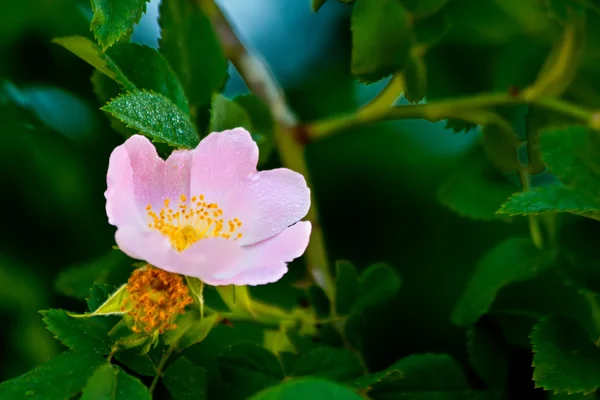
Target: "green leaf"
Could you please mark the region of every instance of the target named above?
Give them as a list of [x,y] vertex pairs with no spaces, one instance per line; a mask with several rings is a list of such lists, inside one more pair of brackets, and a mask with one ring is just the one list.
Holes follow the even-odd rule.
[[427,50],[439,44],[449,33],[452,27],[452,23],[449,17],[446,13],[438,13],[433,16],[428,18],[419,20],[414,22],[413,31],[415,46],[423,46]]
[[94,311],[101,307],[105,303],[106,303],[110,296],[118,292],[117,288],[111,285],[103,284],[94,284],[89,291],[89,295],[86,299],[87,306],[89,311]]
[[106,363],[97,368],[89,379],[83,391],[82,400],[151,400],[150,393],[144,384],[138,379],[129,375],[117,366]]
[[304,400],[308,399],[315,400],[361,400],[361,397],[348,388],[338,384],[324,380],[314,379],[305,379],[301,380],[295,380],[286,382],[274,387],[261,392],[250,398],[250,400]]
[[[108,336],[107,325],[104,323],[109,321],[99,321],[94,318],[84,319],[71,318],[65,310],[50,309],[42,312],[44,316],[43,320],[46,324],[49,331],[51,331],[59,341],[72,350],[79,351],[91,351],[101,355],[109,354],[111,348],[111,344]],[[113,326],[117,322],[111,319]]]
[[231,346],[227,352],[219,356],[218,361],[219,370],[225,383],[241,396],[247,396],[265,388],[271,386],[278,384],[284,377],[284,373],[280,364],[276,357],[271,353],[263,348],[251,343],[244,342]]
[[327,0],[312,0],[311,5],[313,11],[316,12],[322,7]]
[[541,131],[540,144],[543,159],[552,173],[556,175],[566,184],[600,197],[600,138],[597,133],[585,127],[579,126],[568,126],[560,128],[552,128]]
[[497,334],[487,327],[482,324],[476,324],[467,329],[467,348],[469,355],[469,360],[471,364],[490,388],[501,390],[506,387],[508,376],[508,364],[506,356],[506,350],[503,345],[503,339],[501,334]]
[[178,350],[182,350],[204,340],[208,335],[217,322],[218,314],[214,314],[201,318],[199,312],[190,310],[177,317],[175,321],[177,328],[173,330],[166,331],[163,337],[167,345],[175,345]]
[[352,308],[354,312],[363,310],[370,307],[381,305],[397,295],[399,291],[401,283],[400,279],[396,272],[389,265],[382,263],[378,263],[370,266],[362,272],[359,282],[359,295]]
[[248,114],[240,105],[220,94],[216,94],[213,99],[211,108],[210,129],[211,132],[218,132],[226,130],[233,129],[240,127],[244,128],[250,132],[253,131],[251,120]]
[[166,0],[161,2],[159,14],[159,21],[161,29],[160,50],[172,66],[183,85],[190,103],[197,108],[207,105],[211,100],[214,93],[219,92],[228,76],[226,59],[209,20],[195,3],[190,1],[182,1]]
[[336,264],[335,293],[336,311],[338,315],[344,315],[348,314],[359,295],[360,291],[359,280],[358,273],[355,266],[351,263],[347,261],[337,261]]
[[369,374],[358,378],[352,379],[345,383],[356,389],[366,389],[370,390],[373,386],[380,385],[384,385],[388,382],[392,382],[396,380],[404,378],[403,374],[399,369],[391,368],[393,369],[388,369],[378,372]]
[[202,368],[198,367],[193,364],[185,357],[180,357],[167,368],[162,377],[163,382],[172,395],[174,399],[183,400],[202,400],[206,399],[206,371]]
[[114,357],[121,363],[136,373],[140,375],[147,376],[156,376],[156,369],[149,355],[147,354],[140,354],[140,350],[137,348],[128,348],[130,349],[121,350],[116,353]]
[[501,218],[495,213],[498,209],[518,188],[495,169],[481,152],[477,152],[468,157],[456,167],[454,171],[439,189],[438,198],[441,203],[461,216],[477,220],[491,220]]
[[498,214],[517,215],[536,215],[548,211],[561,212],[565,212],[582,215],[587,213],[587,216],[598,214],[600,211],[600,199],[599,199],[584,191],[577,189],[560,185],[553,185],[549,186],[540,186],[528,191],[516,193],[505,202],[497,212]]
[[292,373],[293,377],[310,376],[339,381],[343,381],[358,377],[364,373],[364,369],[358,356],[350,351],[331,347],[321,347],[310,352],[301,357],[297,362]]
[[381,0],[377,1],[365,0],[357,0],[351,19],[352,39],[352,52],[351,69],[353,74],[365,82],[374,82],[403,69],[409,54],[410,46],[410,31],[407,13],[398,0]]
[[127,78],[123,72],[108,55],[103,52],[94,42],[87,38],[80,36],[69,36],[71,37],[57,38],[52,41],[63,47],[85,61],[104,74],[120,84],[125,90],[135,90],[136,86]]
[[466,378],[463,373],[461,368],[450,356],[443,354],[417,354],[401,359],[392,365],[389,369],[399,370],[402,374],[402,379],[384,380],[371,386],[371,391],[369,391],[369,397],[376,399],[385,398],[412,398],[407,396],[407,393],[417,392],[450,391],[461,391],[469,388]]
[[433,15],[440,11],[443,6],[449,1],[447,0],[400,0],[403,6],[411,13],[413,18],[418,19],[425,18]]
[[60,273],[55,284],[55,288],[59,293],[81,299],[85,298],[89,293],[90,288],[96,283],[122,283],[129,275],[131,271],[130,265],[132,260],[120,251],[111,250],[110,252],[96,259],[91,260],[83,264],[71,266]]
[[[144,90],[155,92],[166,96],[184,112],[189,114],[189,106],[182,85],[168,62],[158,51],[147,46],[133,43],[120,43],[110,48],[104,53],[97,45],[87,38],[79,36],[58,38],[53,41],[62,46],[76,55],[119,84],[125,91]],[[109,87],[98,78],[94,78],[95,88],[102,102],[106,102],[117,95],[120,91],[115,92],[115,87]]]
[[126,123],[128,127],[135,128],[156,142],[163,142],[178,148],[195,148],[199,142],[199,138],[189,117],[167,98],[162,95],[145,91],[135,91],[118,97],[102,108],[102,109]]
[[274,354],[279,357],[281,353],[285,352],[290,353],[296,353],[296,351],[286,332],[282,330],[265,330],[264,332],[263,345],[265,348]]
[[92,8],[94,14],[91,23],[90,29],[94,32],[94,36],[104,49],[108,48],[123,36],[132,30],[135,24],[139,21],[146,9],[146,4],[148,0],[91,0]]
[[0,398],[4,399],[53,400],[62,400],[71,398],[79,393],[85,385],[88,379],[93,373],[96,367],[106,362],[103,358],[94,353],[69,351],[58,355],[41,365],[23,375],[0,384]]
[[597,369],[600,364],[600,349],[588,340],[588,336],[579,324],[563,317],[553,316],[542,320],[534,327],[531,337],[531,341],[534,353],[533,365],[534,369],[533,378],[537,386],[558,393],[590,393],[600,388],[600,376]]
[[452,320],[456,325],[466,326],[475,323],[481,315],[485,314],[490,308],[496,297],[497,292],[503,287],[513,282],[518,282],[528,280],[542,273],[552,265],[547,258],[547,255],[538,251],[529,238],[513,237],[502,242],[495,247],[479,261],[474,275],[468,284],[463,296],[453,311]]

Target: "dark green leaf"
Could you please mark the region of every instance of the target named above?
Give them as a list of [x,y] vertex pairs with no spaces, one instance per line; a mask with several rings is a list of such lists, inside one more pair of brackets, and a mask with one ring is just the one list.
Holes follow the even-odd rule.
[[478,323],[470,327],[467,332],[467,348],[469,355],[469,361],[490,388],[501,390],[506,387],[508,376],[508,364],[506,356],[506,350],[501,335],[494,334],[491,329],[483,324]]
[[242,127],[251,132],[253,131],[251,120],[248,114],[240,105],[220,94],[214,96],[211,109],[210,130],[212,132],[217,132]]
[[566,126],[568,127],[548,129],[542,131],[540,137],[540,144],[543,159],[552,173],[556,174],[565,184],[587,191],[600,198],[600,137],[596,132],[581,126]]
[[295,380],[283,383],[275,387],[268,389],[253,396],[250,400],[304,400],[308,399],[315,400],[361,400],[361,397],[348,388],[344,386],[328,381],[315,379],[305,379],[301,380]]
[[326,294],[323,289],[316,285],[311,285],[308,289],[308,295],[309,301],[314,309],[317,315],[318,316],[323,318],[326,317],[330,314],[330,304]]
[[149,355],[147,354],[140,354],[140,348],[130,348],[125,350],[121,350],[116,353],[114,357],[121,363],[136,373],[140,375],[147,376],[156,376],[156,369]]
[[352,56],[351,69],[353,74],[365,82],[374,82],[403,69],[410,50],[410,31],[407,13],[398,0],[381,0],[377,1],[363,0],[357,0],[351,19],[352,39]]
[[[104,53],[95,43],[86,38],[77,36],[55,39],[54,42],[64,47],[122,86],[125,91],[146,90],[158,93],[167,97],[185,113],[189,113],[189,107],[181,84],[175,73],[167,61],[158,51],[147,46],[131,43],[120,43],[109,49]],[[115,87],[110,87],[98,78],[94,79],[96,92],[103,103],[109,101],[121,91],[115,92]]]
[[180,357],[168,367],[164,373],[162,378],[165,385],[174,398],[180,400],[202,400],[206,399],[206,371],[202,368],[198,367],[193,364],[185,357]]
[[[68,316],[66,311],[62,310],[51,309],[43,312],[44,317],[43,320],[46,324],[48,329],[66,346],[75,351],[91,351],[100,355],[104,355],[110,353],[111,345],[107,332],[106,318],[111,318],[110,321],[115,325],[116,321],[110,317],[75,318]],[[99,318],[104,320],[97,320]]]
[[404,379],[403,374],[400,370],[396,369],[387,369],[382,371],[374,373],[369,374],[358,378],[352,379],[346,382],[351,387],[358,389],[370,389],[374,386],[380,384],[385,385],[385,382],[392,382],[399,379]]
[[359,311],[348,316],[346,320],[344,325],[344,329],[343,333],[345,341],[353,347],[357,349],[362,349],[363,345],[363,338],[366,326],[366,319],[364,313]]
[[53,400],[63,400],[71,398],[79,393],[85,385],[88,379],[97,367],[107,361],[93,353],[81,353],[69,351],[61,354],[23,375],[0,384],[0,398],[4,399]]
[[224,381],[230,388],[241,396],[248,396],[267,387],[278,384],[284,377],[282,368],[276,357],[271,353],[263,348],[251,343],[244,342],[231,346],[227,352],[219,356],[218,361],[219,370]]
[[146,4],[148,0],[91,0],[94,15],[92,19],[90,27],[99,43],[105,49],[112,45],[123,36],[132,30],[134,25],[139,21],[146,9]]
[[590,342],[584,330],[575,322],[562,317],[554,316],[542,320],[534,329],[531,335],[531,341],[534,353],[533,365],[534,369],[533,379],[538,387],[560,393],[590,393],[600,388],[600,376],[597,371],[600,364],[600,349]]
[[336,311],[338,315],[346,315],[351,311],[352,307],[359,295],[360,291],[358,273],[355,266],[347,261],[337,261],[336,264],[335,292],[336,300]]
[[600,213],[600,200],[587,192],[577,189],[560,185],[553,185],[551,186],[541,186],[525,192],[519,192],[510,197],[501,207],[498,211],[498,214],[516,215],[534,215],[549,211],[562,212],[567,212],[575,214],[580,214],[594,215]]
[[60,273],[55,284],[55,289],[59,292],[65,295],[83,299],[89,294],[90,287],[97,283],[99,284],[104,283],[119,284],[126,280],[131,271],[130,265],[132,260],[120,251],[111,250],[110,252],[103,256],[83,264],[71,266]]
[[195,148],[199,141],[198,135],[188,116],[167,98],[159,94],[143,91],[136,91],[119,97],[101,108],[126,123],[128,127],[137,129],[156,142],[163,142],[178,148]]
[[321,347],[306,354],[299,359],[296,364],[292,373],[293,377],[311,376],[339,381],[343,381],[358,377],[364,373],[364,369],[358,356],[348,350],[338,349],[330,347]]
[[408,59],[404,72],[405,84],[404,95],[409,102],[416,103],[422,100],[426,96],[427,82],[427,72],[425,62],[422,56],[412,55]]
[[219,43],[208,19],[194,2],[189,1],[166,0],[161,2],[159,16],[159,21],[161,29],[160,51],[170,63],[185,87],[185,91],[190,102],[196,108],[207,105],[211,100],[213,94],[219,91],[227,78],[227,61],[222,51]]
[[370,266],[362,272],[359,282],[359,296],[353,306],[353,311],[360,311],[366,308],[380,305],[391,299],[397,295],[400,288],[401,282],[399,277],[392,267],[387,264],[379,263]]
[[312,0],[311,5],[313,11],[316,12],[320,9],[327,0]]
[[506,240],[495,247],[479,261],[474,275],[468,284],[463,296],[453,311],[452,320],[457,325],[465,326],[473,324],[479,317],[487,312],[493,303],[497,293],[501,288],[510,283],[528,280],[538,275],[551,266],[547,259],[535,247],[529,238],[514,237]]
[[498,209],[518,188],[496,170],[484,156],[478,152],[467,158],[455,170],[439,189],[438,196],[440,202],[455,212],[462,216],[478,220],[490,220],[500,218],[495,214]]
[[86,302],[88,306],[88,310],[93,312],[102,306],[108,299],[118,288],[112,285],[103,284],[99,284],[95,283],[89,291],[90,292],[88,298],[86,298]]
[[415,21],[413,28],[414,40],[417,46],[423,46],[427,49],[434,47],[442,41],[450,31],[452,27],[451,21],[447,14],[443,13],[439,13],[431,17],[421,20]]
[[138,379],[129,375],[117,366],[106,363],[96,369],[83,390],[83,394],[80,400],[151,400],[151,396],[145,385]]
[[[453,391],[459,391],[469,389],[468,384],[460,366],[449,356],[442,354],[419,354],[404,358],[393,364],[389,369],[399,370],[402,374],[402,379],[386,380],[371,385],[370,397],[376,399],[384,398],[388,399],[395,398],[411,398],[406,395],[407,392]],[[403,393],[405,397],[401,397]]]

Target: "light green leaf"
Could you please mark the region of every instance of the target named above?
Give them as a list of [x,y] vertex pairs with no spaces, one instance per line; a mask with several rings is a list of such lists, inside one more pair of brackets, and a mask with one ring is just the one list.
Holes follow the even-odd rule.
[[587,216],[592,216],[596,215],[600,218],[600,199],[599,199],[584,191],[566,186],[553,185],[551,186],[541,186],[525,192],[519,192],[510,197],[501,207],[497,213],[511,215],[536,215],[547,211],[564,212]]
[[400,279],[396,272],[389,265],[382,263],[378,263],[370,266],[362,272],[359,281],[359,295],[352,307],[354,312],[363,310],[366,308],[381,305],[397,295],[399,291],[401,283]]
[[166,344],[176,346],[177,350],[182,350],[204,340],[218,321],[218,314],[214,314],[201,318],[199,312],[193,311],[190,310],[176,318],[175,323],[177,327],[176,329],[166,331],[163,337]]
[[542,273],[552,265],[547,255],[538,251],[529,238],[513,237],[502,242],[495,247],[479,261],[474,275],[468,284],[463,296],[455,308],[451,317],[453,322],[458,325],[465,326],[473,324],[484,314],[489,310],[496,297],[497,292],[503,287],[514,282],[526,281]]
[[112,250],[101,257],[89,261],[85,263],[71,266],[61,272],[58,277],[55,284],[55,289],[59,292],[65,295],[83,299],[89,294],[90,287],[97,283],[107,283],[110,281],[125,281],[131,272],[131,259],[120,251]]
[[[52,332],[59,341],[72,350],[79,351],[91,351],[101,355],[109,354],[111,348],[111,344],[107,333],[110,328],[105,322],[94,319],[78,319],[70,317],[65,310],[50,309],[41,313],[44,315],[43,321],[46,323],[48,330]],[[116,325],[117,321],[111,319],[112,325]]]
[[164,384],[176,400],[202,400],[206,399],[206,371],[202,368],[198,367],[193,364],[185,357],[180,357],[170,365],[164,373],[162,379]]
[[313,400],[361,400],[361,397],[345,386],[324,380],[316,379],[303,379],[301,380],[295,380],[286,382],[274,387],[261,392],[250,398],[250,400],[304,400],[308,399]]
[[226,286],[217,286],[216,289],[219,295],[230,311],[243,313],[245,314],[254,315],[252,300],[250,297],[247,286],[241,286],[230,285]]
[[163,142],[178,148],[195,148],[199,142],[199,138],[189,117],[167,98],[162,95],[145,91],[137,91],[119,96],[101,109],[116,117],[131,127],[141,132],[156,142]]
[[410,31],[407,13],[398,0],[358,0],[354,8],[351,20],[352,38],[352,52],[351,69],[353,74],[359,79],[366,82],[374,82],[403,69],[409,54],[410,44]]
[[[54,39],[54,42],[64,47],[119,84],[125,91],[144,90],[155,92],[166,96],[184,112],[189,114],[189,106],[182,86],[175,73],[167,61],[158,51],[147,46],[133,43],[120,43],[103,52],[97,45],[87,38],[79,36]],[[114,87],[109,87],[98,78],[95,78],[95,89],[102,101],[106,102],[116,96],[120,91],[115,92]]]
[[139,21],[146,9],[146,4],[148,0],[91,0],[92,8],[94,14],[92,19],[90,28],[94,33],[95,37],[104,49],[108,48],[123,36],[132,30],[135,24]]
[[543,159],[552,173],[558,176],[565,184],[600,197],[600,137],[597,132],[581,126],[567,126],[560,128],[553,128],[542,130],[540,137],[540,144]]
[[331,347],[321,347],[306,354],[299,359],[296,364],[292,373],[293,377],[310,376],[339,381],[345,381],[359,376],[364,374],[364,369],[358,356],[350,351]]
[[531,342],[534,353],[533,365],[534,369],[533,379],[538,387],[558,393],[590,393],[600,388],[600,376],[597,371],[600,364],[600,349],[590,342],[587,335],[580,325],[573,321],[562,317],[552,316],[542,320],[535,326],[531,335]]
[[227,68],[227,60],[224,54],[208,19],[194,2],[189,1],[166,0],[161,2],[159,14],[159,21],[161,29],[160,50],[172,66],[183,85],[190,103],[197,108],[207,105],[211,100],[214,93],[219,92],[224,85],[228,75]]
[[92,312],[83,314],[68,313],[69,316],[75,318],[86,318],[96,316],[123,315],[132,309],[133,305],[132,303],[128,301],[129,295],[126,289],[127,285],[123,285],[109,296],[108,299]]
[[286,332],[283,330],[265,330],[264,332],[263,345],[265,348],[277,356],[284,352],[291,353],[296,353],[296,351]]
[[355,266],[347,261],[337,261],[336,264],[335,291],[336,313],[339,315],[347,315],[351,310],[353,305],[359,296],[360,290],[358,273]]
[[88,379],[97,367],[106,362],[103,358],[94,353],[68,351],[54,357],[45,363],[19,377],[3,382],[0,386],[0,398],[4,399],[53,400],[62,400],[71,398],[79,393],[85,385]]
[[240,396],[248,396],[267,387],[279,384],[284,377],[283,369],[276,357],[270,352],[252,343],[248,343],[244,342],[231,346],[226,353],[219,356],[218,361],[219,369],[224,382],[228,385]]
[[138,379],[129,375],[117,366],[106,363],[97,368],[85,386],[81,400],[151,400],[150,393],[144,384]]
[[495,213],[498,209],[518,188],[495,169],[485,157],[479,151],[465,159],[441,186],[438,193],[438,198],[442,204],[462,216],[477,220],[491,220],[501,218]]
[[248,114],[240,105],[220,94],[216,94],[213,99],[211,108],[210,129],[211,132],[219,132],[240,127],[244,128],[250,132],[254,131],[253,130],[250,118]]

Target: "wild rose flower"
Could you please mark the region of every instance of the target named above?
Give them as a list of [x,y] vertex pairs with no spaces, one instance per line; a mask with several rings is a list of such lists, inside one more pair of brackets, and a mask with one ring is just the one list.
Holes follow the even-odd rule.
[[258,148],[247,131],[239,128],[207,135],[194,150],[175,150],[167,160],[161,160],[150,140],[140,135],[134,135],[114,150],[110,157],[107,179],[106,206],[109,223],[117,227],[115,238],[120,249],[133,258],[141,260],[166,271],[196,277],[210,285],[259,285],[277,281],[287,272],[287,263],[302,255],[308,244],[311,228],[310,222],[300,221],[307,213],[310,206],[310,192],[302,175],[285,168],[257,172]]

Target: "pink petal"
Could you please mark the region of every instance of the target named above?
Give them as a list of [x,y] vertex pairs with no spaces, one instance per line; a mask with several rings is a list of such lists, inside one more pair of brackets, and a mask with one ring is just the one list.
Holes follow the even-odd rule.
[[275,236],[259,243],[243,247],[246,252],[243,261],[244,266],[233,269],[242,269],[235,277],[213,280],[211,285],[226,285],[230,284],[239,285],[260,285],[275,282],[282,278],[287,271],[287,263],[301,256],[305,251],[309,241],[311,230],[311,223],[307,221],[301,221],[292,226]]
[[162,208],[165,198],[178,199],[181,194],[189,195],[189,183],[192,152],[184,150],[174,151],[166,161],[162,160],[158,155],[154,146],[146,137],[139,135],[133,135],[124,144],[117,147],[111,155],[107,177],[107,190],[105,194],[107,201],[106,208],[110,223],[115,225],[147,223],[145,207],[150,204],[156,209]]
[[248,132],[241,128],[211,134],[201,141],[193,156],[191,176],[191,195],[204,194],[206,201],[217,203],[224,213],[223,219],[239,218],[244,226],[238,231],[244,233],[239,244],[246,245],[259,242],[277,234],[306,215],[310,206],[310,192],[302,175],[284,168],[268,171],[257,172],[258,148]]
[[222,279],[228,279],[236,275],[241,267],[246,253],[243,248],[233,241],[220,238],[211,238],[198,241],[182,252],[178,252],[172,248],[168,238],[156,231],[142,231],[127,226],[117,231],[116,240],[119,247],[124,253],[135,259],[143,260],[152,265],[169,272],[196,277],[208,284],[215,282],[215,275]]

